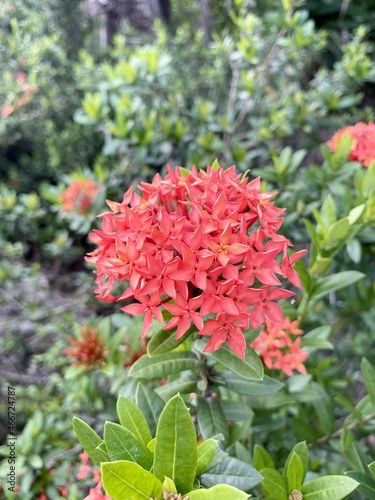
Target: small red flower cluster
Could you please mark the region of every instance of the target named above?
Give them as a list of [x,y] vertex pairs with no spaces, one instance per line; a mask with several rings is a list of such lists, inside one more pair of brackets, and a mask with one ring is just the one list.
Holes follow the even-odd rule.
[[71,336],[68,336],[68,340],[72,347],[64,349],[65,355],[74,358],[73,364],[83,366],[87,371],[105,364],[105,359],[109,352],[108,348],[105,348],[104,341],[97,328],[92,328],[85,324],[79,331],[79,340]]
[[101,473],[100,469],[93,469],[91,462],[87,453],[84,452],[79,455],[81,460],[81,465],[79,471],[76,476],[80,480],[86,480],[92,474],[92,479],[95,485],[94,487],[90,488],[89,494],[83,500],[111,500],[110,497],[103,493],[102,490]]
[[349,126],[338,131],[327,144],[332,151],[336,150],[338,144],[345,134],[353,138],[353,142],[349,156],[350,161],[358,161],[365,167],[369,167],[375,160],[375,125],[373,122],[365,123],[359,122],[353,126]]
[[[243,358],[246,345],[243,332],[250,327],[257,328],[268,318],[278,322],[283,322],[283,313],[276,301],[290,297],[295,293],[282,288],[277,274],[300,288],[299,276],[293,268],[294,263],[307,251],[303,250],[288,256],[288,247],[293,246],[285,237],[277,233],[283,221],[283,210],[274,206],[272,193],[262,193],[259,177],[250,182],[235,172],[235,166],[225,170],[208,166],[207,171],[194,168],[190,172],[177,168],[168,167],[168,173],[164,179],[157,174],[151,184],[140,183],[141,197],[130,189],[125,193],[122,203],[107,201],[111,210],[102,214],[102,230],[94,230],[89,237],[99,246],[86,258],[96,266],[97,298],[107,301],[122,301],[133,299],[138,301],[122,308],[127,313],[144,316],[142,336],[146,335],[154,319],[163,323],[162,307],[173,316],[165,326],[165,330],[177,328],[176,337],[181,337],[193,322],[199,334],[211,337],[204,351],[216,351],[226,341],[234,352]],[[112,292],[116,284],[117,292]]]
[[75,212],[81,215],[85,215],[92,206],[99,191],[99,186],[91,179],[85,179],[80,181],[72,181],[71,183],[60,196],[60,198],[63,203],[62,210],[68,212]]
[[283,322],[276,322],[267,318],[264,328],[256,339],[250,344],[252,348],[257,350],[264,364],[270,369],[278,369],[284,371],[285,375],[292,376],[295,369],[303,374],[307,373],[303,363],[307,358],[309,354],[300,348],[301,338],[292,339],[296,336],[300,335],[304,332],[298,328],[298,321],[291,322],[289,318],[285,318]]

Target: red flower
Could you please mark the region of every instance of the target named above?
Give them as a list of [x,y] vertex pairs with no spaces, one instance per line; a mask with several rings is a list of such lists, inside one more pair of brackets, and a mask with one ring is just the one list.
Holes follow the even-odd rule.
[[303,374],[306,374],[306,369],[303,363],[308,358],[308,353],[304,351],[300,348],[301,338],[294,338],[303,333],[298,327],[298,321],[291,322],[287,317],[281,322],[277,322],[267,319],[265,326],[258,337],[250,345],[258,351],[265,365],[270,369],[278,369],[283,371],[287,376],[293,376],[293,370],[296,370]]
[[333,151],[335,151],[341,139],[346,135],[353,139],[353,141],[349,155],[349,159],[352,161],[358,161],[365,167],[369,167],[375,160],[375,125],[373,122],[365,123],[359,122],[353,126],[349,126],[338,131],[327,143],[328,147]]
[[[199,335],[210,335],[205,351],[217,350],[225,341],[241,358],[245,356],[245,343],[243,332],[251,326],[256,329],[268,318],[283,322],[282,310],[276,301],[290,297],[295,293],[282,288],[281,277],[300,287],[298,276],[292,267],[305,251],[288,256],[289,241],[278,232],[283,220],[283,210],[274,206],[272,193],[262,193],[260,179],[249,182],[236,173],[234,166],[226,170],[209,168],[205,171],[194,168],[186,175],[178,168],[169,167],[165,179],[157,174],[151,184],[140,183],[141,196],[128,189],[122,203],[108,202],[110,210],[101,215],[103,229],[94,231],[90,236],[97,248],[86,258],[96,266],[97,297],[106,301],[123,301],[131,299],[137,301],[121,308],[126,313],[145,316],[141,336],[146,337],[154,319],[163,323],[162,309],[167,310],[172,316],[165,326],[165,330],[176,329],[176,336],[180,338],[194,323]],[[117,292],[113,292],[115,283]]]
[[104,341],[97,328],[91,328],[87,325],[84,325],[79,331],[79,338],[78,340],[71,336],[67,336],[72,347],[64,349],[65,355],[74,358],[73,364],[83,366],[88,370],[92,369],[105,363],[105,359],[109,352],[104,345]]
[[85,179],[81,181],[72,181],[70,185],[65,190],[61,195],[60,198],[63,203],[62,210],[68,212],[75,212],[82,215],[87,213],[95,201],[95,198],[99,191],[99,187],[92,179]]

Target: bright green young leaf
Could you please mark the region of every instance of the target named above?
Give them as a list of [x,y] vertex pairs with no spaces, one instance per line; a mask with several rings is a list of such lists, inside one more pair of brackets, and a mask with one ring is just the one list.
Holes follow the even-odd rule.
[[255,468],[259,471],[266,468],[276,469],[275,468],[274,462],[271,456],[267,450],[261,446],[257,444],[254,445],[253,457],[253,461]]
[[181,337],[177,339],[174,333],[170,331],[160,330],[155,334],[151,338],[147,346],[147,352],[150,357],[167,353],[175,349],[185,341],[195,330],[191,328]]
[[364,383],[373,404],[374,406],[375,404],[375,369],[372,365],[366,358],[362,358],[361,363],[361,370],[363,378]]
[[194,490],[190,492],[186,495],[190,500],[247,500],[249,497],[249,495],[243,492],[238,489],[226,484],[222,484],[220,485],[216,485],[210,488],[206,489],[200,489]]
[[73,417],[73,428],[78,439],[81,444],[86,452],[89,456],[95,465],[100,466],[100,462],[105,462],[109,460],[109,456],[104,452],[97,448],[103,441],[95,431],[86,423],[82,420],[77,417]]
[[249,348],[246,349],[246,355],[245,359],[242,359],[230,349],[223,345],[218,351],[206,353],[202,353],[206,343],[203,339],[199,339],[194,343],[194,347],[200,352],[209,357],[215,360],[233,372],[245,378],[259,380],[263,380],[263,365],[258,356],[253,349]]
[[[309,453],[307,445],[305,441],[303,441],[296,444],[291,451],[286,461],[284,469],[284,475],[288,476],[289,463],[295,453],[299,457],[301,464],[302,468],[302,472],[301,485],[305,478],[309,465]],[[295,488],[299,490],[301,488],[295,485]],[[293,489],[291,487],[288,489]]]
[[205,440],[221,433],[224,435],[225,445],[228,441],[229,437],[229,431],[227,422],[222,408],[221,403],[218,399],[198,397],[197,406],[197,414],[199,430]]
[[163,484],[163,491],[166,490],[167,490],[168,493],[178,493],[176,486],[172,480],[170,478],[166,477],[165,478]]
[[258,471],[249,464],[237,459],[233,457],[226,457],[222,462],[201,476],[201,484],[207,487],[211,487],[217,484],[227,484],[232,486],[241,490],[248,490],[259,484],[262,478]]
[[104,437],[106,448],[110,456],[111,460],[115,461],[122,460],[131,461],[137,463],[147,470],[150,470],[153,462],[153,455],[144,443],[139,439],[129,430],[116,423],[106,422],[104,429]]
[[170,352],[156,356],[151,357],[144,355],[133,364],[129,371],[129,376],[140,378],[147,378],[147,379],[159,377],[165,377],[171,374],[190,369],[194,370],[199,368],[199,362],[194,354],[190,352]]
[[147,446],[148,442],[151,441],[152,437],[149,427],[145,418],[143,414],[136,404],[131,400],[123,396],[120,396],[117,402],[117,411],[121,425],[126,428],[130,431],[140,440]]
[[[336,210],[334,201],[331,195],[328,195],[324,201],[321,207],[320,214],[320,225],[321,223],[323,227],[328,228],[335,223],[337,219],[336,216]],[[319,224],[319,219],[318,222]]]
[[163,399],[152,389],[143,383],[139,382],[136,390],[135,397],[136,403],[145,417],[147,421],[152,436],[155,436],[157,424],[161,413],[165,405]]
[[162,499],[162,482],[152,474],[144,469],[139,465],[133,462],[123,461],[117,461],[115,462],[103,463],[101,468],[103,485],[106,492],[113,500],[122,500],[126,499],[139,500],[148,500],[152,498]]
[[274,469],[269,468],[265,468],[260,471],[264,479],[261,481],[261,486],[265,494],[271,497],[275,500],[288,500],[287,487],[286,480],[279,472]]
[[303,485],[301,489],[303,496],[303,500],[341,500],[344,498],[357,488],[359,483],[353,479],[346,476],[332,475],[318,478]]
[[293,452],[288,463],[286,470],[286,476],[288,487],[288,491],[292,491],[294,489],[300,490],[302,485],[304,476],[304,472],[302,463],[301,459],[297,453]]
[[319,299],[325,296],[331,292],[347,287],[364,278],[366,274],[356,271],[343,271],[323,278],[319,278],[316,283],[310,296],[313,299]]
[[358,239],[354,238],[353,238],[346,242],[346,250],[350,259],[355,263],[357,264],[361,261],[362,255],[362,248],[361,244]]
[[154,438],[147,444],[147,447],[153,454],[155,450],[156,441],[156,438]]
[[223,379],[226,388],[241,394],[252,396],[265,396],[273,394],[279,391],[284,385],[283,383],[266,375],[262,381],[247,379],[229,371],[220,371],[217,375],[217,379],[220,384]]
[[212,460],[215,455],[218,444],[217,440],[211,438],[204,441],[198,446],[197,451],[197,460],[196,475],[198,476],[202,475]]
[[349,222],[347,218],[344,218],[337,221],[330,226],[325,236],[325,247],[331,248],[337,246],[346,239],[349,234],[350,226]]
[[366,207],[366,204],[362,204],[354,208],[349,212],[348,217],[348,218],[350,225],[352,225],[360,218]]
[[175,484],[179,493],[184,494],[192,489],[196,474],[197,458],[197,440],[194,426],[189,412],[181,396],[176,395],[167,403],[160,416],[159,422],[157,427],[153,471],[156,477],[163,480],[165,476],[171,478]]

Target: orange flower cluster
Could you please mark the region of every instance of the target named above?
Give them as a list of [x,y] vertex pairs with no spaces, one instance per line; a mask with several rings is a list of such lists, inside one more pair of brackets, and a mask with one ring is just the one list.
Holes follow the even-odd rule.
[[303,374],[307,374],[306,369],[303,363],[308,358],[308,353],[300,349],[301,337],[295,339],[292,337],[301,335],[304,332],[298,328],[298,321],[291,322],[287,316],[282,323],[278,323],[268,318],[266,320],[265,326],[258,337],[251,343],[251,347],[257,350],[264,364],[270,369],[278,369],[283,371],[287,376],[293,376],[293,369]]
[[328,147],[334,152],[345,134],[354,140],[349,154],[349,159],[352,161],[358,161],[365,167],[369,167],[375,160],[375,123],[372,122],[366,123],[359,122],[353,126],[349,126],[338,131],[327,143]]
[[63,203],[62,210],[66,212],[75,212],[82,215],[86,214],[93,204],[96,196],[99,191],[99,186],[91,179],[86,179],[79,181],[72,181],[71,183],[61,195],[60,198]]
[[71,336],[67,336],[72,347],[64,349],[65,354],[70,357],[75,358],[72,364],[84,366],[88,370],[92,369],[105,363],[105,359],[109,352],[109,350],[105,347],[103,338],[101,337],[97,328],[91,328],[87,325],[85,325],[79,330],[80,339],[78,340]]
[[35,86],[27,82],[26,74],[22,72],[18,72],[15,79],[17,84],[20,88],[21,93],[17,98],[13,104],[8,103],[4,104],[0,110],[0,116],[4,119],[11,115],[15,111],[20,108],[29,104],[32,100],[33,95],[38,91],[38,87]]

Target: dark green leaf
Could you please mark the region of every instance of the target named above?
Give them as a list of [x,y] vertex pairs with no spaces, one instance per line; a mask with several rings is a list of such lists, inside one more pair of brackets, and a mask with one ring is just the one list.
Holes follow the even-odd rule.
[[197,406],[197,414],[199,430],[205,440],[221,433],[224,435],[226,445],[229,437],[229,431],[227,422],[219,399],[198,397]]
[[263,381],[252,380],[242,377],[232,372],[226,371],[220,371],[217,375],[217,379],[220,383],[221,378],[225,383],[226,388],[241,394],[252,396],[264,396],[273,394],[279,391],[283,387],[283,383],[268,376],[264,376]]
[[361,370],[363,378],[364,383],[373,405],[375,406],[375,369],[372,365],[366,358],[362,358],[361,363]]
[[163,400],[154,390],[143,384],[139,381],[136,391],[135,397],[137,406],[139,407],[146,419],[152,436],[155,436],[157,424],[161,413],[165,405]]
[[181,337],[176,340],[175,332],[171,331],[161,330],[152,336],[148,344],[147,349],[149,356],[154,356],[163,354],[171,351],[175,349],[185,341],[197,328],[191,328]]
[[171,374],[190,369],[194,370],[199,367],[199,362],[194,354],[190,352],[171,352],[151,357],[151,358],[146,355],[143,356],[133,364],[129,371],[129,376],[140,378],[147,378],[147,379],[159,377],[165,377]]
[[201,481],[204,486],[209,487],[222,483],[230,485],[245,491],[250,489],[259,484],[262,479],[262,477],[252,466],[233,457],[227,457],[217,466],[201,476]]

